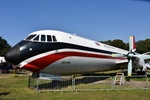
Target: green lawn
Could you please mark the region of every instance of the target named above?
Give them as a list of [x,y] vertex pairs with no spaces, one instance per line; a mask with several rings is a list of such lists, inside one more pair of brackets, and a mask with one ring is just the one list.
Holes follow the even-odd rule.
[[120,91],[91,91],[73,92],[43,92],[39,93],[34,90],[29,89],[28,86],[28,76],[14,76],[10,74],[5,74],[7,75],[0,75],[0,77],[5,77],[7,76],[9,78],[0,78],[0,100],[149,100],[150,98],[150,90],[144,91],[146,90],[130,90],[124,91],[126,90]]

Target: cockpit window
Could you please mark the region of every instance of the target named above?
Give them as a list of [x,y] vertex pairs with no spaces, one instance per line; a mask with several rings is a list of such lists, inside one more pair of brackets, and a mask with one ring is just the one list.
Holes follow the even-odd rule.
[[55,36],[53,35],[48,35],[40,34],[42,35],[38,34],[40,35],[36,34],[31,34],[33,35],[29,35],[25,40],[35,41],[36,42],[56,42],[57,40]]
[[46,41],[45,35],[41,35],[41,41]]
[[25,40],[30,40],[36,36],[37,35],[32,35],[28,36]]
[[38,35],[32,40],[39,41],[39,35]]
[[47,35],[47,42],[52,42],[52,40],[51,35]]
[[54,42],[58,41],[57,40],[55,36],[52,36]]

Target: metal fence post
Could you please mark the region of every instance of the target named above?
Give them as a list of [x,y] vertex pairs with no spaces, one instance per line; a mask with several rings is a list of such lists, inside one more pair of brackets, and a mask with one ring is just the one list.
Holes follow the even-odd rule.
[[146,89],[149,89],[149,85],[148,76],[146,76]]
[[75,90],[75,77],[76,76],[72,75],[72,86],[74,92]]
[[37,92],[39,89],[39,82],[37,81],[39,81],[37,77],[36,79],[37,85],[36,83],[37,87]]
[[111,76],[111,86],[112,84],[111,89],[112,90],[114,90],[114,77]]
[[30,77],[29,75],[28,82],[28,88],[30,88],[31,84],[30,85],[31,81]]

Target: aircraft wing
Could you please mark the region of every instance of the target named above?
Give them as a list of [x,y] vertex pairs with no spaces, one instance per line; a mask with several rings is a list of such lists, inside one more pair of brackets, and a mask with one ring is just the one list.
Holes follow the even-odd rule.
[[126,59],[124,60],[118,60],[117,59],[116,64],[127,64],[128,62],[128,60]]

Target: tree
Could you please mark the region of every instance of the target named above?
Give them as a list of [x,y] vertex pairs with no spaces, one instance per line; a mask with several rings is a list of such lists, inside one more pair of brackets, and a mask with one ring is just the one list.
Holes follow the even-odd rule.
[[106,40],[108,41],[99,41],[102,43],[109,45],[111,45],[112,40],[111,42],[111,40]]
[[127,48],[126,49],[126,45],[122,40],[118,39],[116,39],[112,41],[111,44],[111,45],[119,48],[124,49],[126,50]]
[[[142,54],[148,52],[150,52],[150,39],[145,39],[147,40],[140,40],[136,42],[136,52]],[[122,49],[129,50],[129,43],[124,43],[122,40],[117,39],[113,40],[101,41],[103,43],[113,46],[117,47]]]
[[112,41],[111,40],[105,41],[100,41],[103,43],[113,46],[123,49],[128,50],[128,45],[123,42],[123,41],[119,39],[116,39]]
[[150,39],[145,39],[147,40],[143,40],[137,41],[136,45],[137,49],[136,52],[140,53],[142,53],[140,54],[145,53],[150,51]]
[[11,47],[7,42],[7,41],[0,36],[0,56],[4,56],[4,55]]

